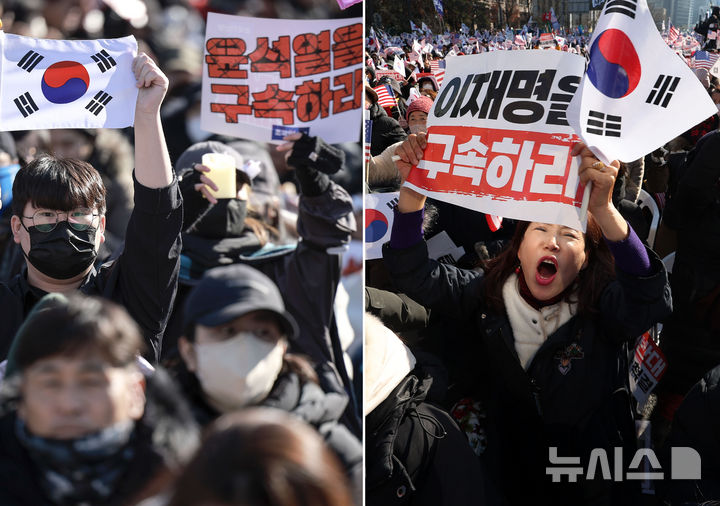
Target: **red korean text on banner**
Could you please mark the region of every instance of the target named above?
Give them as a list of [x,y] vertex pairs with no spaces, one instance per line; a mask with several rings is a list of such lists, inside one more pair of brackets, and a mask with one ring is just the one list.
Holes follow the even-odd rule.
[[304,76],[324,73],[331,71],[330,30],[325,30],[319,34],[307,33],[296,36],[293,40],[293,49],[295,53],[295,75],[299,77]]
[[209,54],[205,56],[205,61],[208,69],[208,73],[211,78],[222,78],[243,79],[247,79],[247,70],[240,69],[240,65],[248,64],[249,58],[244,54],[247,46],[244,40],[240,38],[212,38],[206,42],[206,49]]
[[[275,20],[223,15],[211,13],[208,18],[205,61],[207,71],[203,73],[203,105],[201,119],[202,128],[209,131],[264,141],[280,141],[288,131],[304,131],[311,135],[319,135],[329,142],[357,141],[358,132],[343,127],[356,117],[359,122],[363,95],[362,50],[362,24],[355,20]],[[251,26],[239,36],[232,27]]]
[[259,37],[256,41],[256,49],[249,54],[249,58],[251,62],[251,70],[254,72],[277,72],[283,78],[291,77],[290,48],[290,38],[287,36],[282,36],[273,42],[271,47],[267,37]]

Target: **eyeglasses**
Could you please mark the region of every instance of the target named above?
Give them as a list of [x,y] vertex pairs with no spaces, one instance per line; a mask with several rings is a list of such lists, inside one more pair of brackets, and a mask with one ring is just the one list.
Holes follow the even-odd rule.
[[38,231],[46,233],[50,232],[56,228],[57,224],[60,220],[58,215],[67,215],[67,219],[69,226],[78,231],[84,231],[93,226],[94,219],[100,214],[93,213],[92,210],[85,208],[78,208],[71,211],[57,211],[39,210],[35,212],[33,216],[23,216],[23,218],[32,220],[33,224]]

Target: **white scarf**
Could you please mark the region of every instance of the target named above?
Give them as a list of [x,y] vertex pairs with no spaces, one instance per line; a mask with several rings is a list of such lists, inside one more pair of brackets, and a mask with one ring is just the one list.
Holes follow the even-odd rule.
[[534,309],[520,294],[517,274],[512,273],[503,286],[502,293],[505,306],[513,333],[515,348],[522,366],[526,370],[538,350],[545,340],[572,317],[576,314],[577,303],[569,303],[563,300],[555,304],[543,307],[538,310]]
[[410,350],[395,334],[372,315],[366,314],[364,321],[365,325],[364,376],[364,405],[363,414],[367,416],[372,411],[397,387],[405,376],[415,367],[416,359]]

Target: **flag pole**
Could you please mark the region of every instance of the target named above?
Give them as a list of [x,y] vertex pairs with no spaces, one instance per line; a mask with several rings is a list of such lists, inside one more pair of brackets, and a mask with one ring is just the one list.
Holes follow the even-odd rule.
[[581,222],[586,220],[589,203],[589,199],[592,189],[592,181],[589,181],[585,186],[582,203],[581,202],[580,217]]

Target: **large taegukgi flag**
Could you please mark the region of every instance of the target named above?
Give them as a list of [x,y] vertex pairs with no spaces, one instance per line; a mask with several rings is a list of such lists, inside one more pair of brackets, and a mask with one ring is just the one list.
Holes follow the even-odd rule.
[[138,91],[135,78],[131,68],[133,59],[137,53],[137,43],[133,36],[117,39],[79,40],[44,40],[8,34],[0,32],[0,131],[27,130],[45,128],[121,128],[133,125],[136,99]]
[[645,0],[607,0],[590,43],[590,59],[587,70],[568,110],[568,120],[575,130],[598,157],[607,161],[614,159],[628,162],[640,158],[712,115],[717,113],[717,109],[699,81],[688,67],[663,41],[653,22]]

